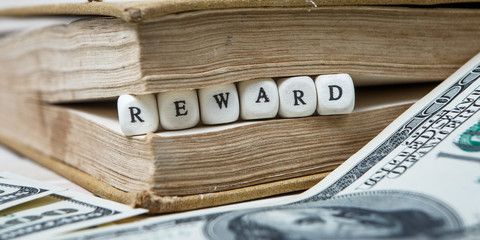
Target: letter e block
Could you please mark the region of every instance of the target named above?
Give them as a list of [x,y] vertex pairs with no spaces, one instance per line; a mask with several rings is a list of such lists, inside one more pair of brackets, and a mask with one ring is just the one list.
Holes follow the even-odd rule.
[[149,94],[145,95],[123,95],[118,98],[117,105],[119,121],[121,130],[124,134],[128,136],[144,134],[157,131],[159,125],[159,121],[156,98],[153,94]]
[[258,119],[273,118],[277,115],[279,107],[279,103],[278,90],[277,86],[274,80],[270,78],[264,78],[262,79],[258,79],[247,81],[243,81],[238,84],[238,88],[240,100],[240,114],[241,118],[245,120]]
[[296,77],[282,78],[277,81],[277,83],[279,94],[280,103],[279,112],[279,116],[283,118],[287,118],[302,117],[311,116],[315,112],[317,105],[317,96],[314,81],[310,77],[306,76],[300,76]]
[[331,74],[329,75],[321,75],[315,78],[315,83],[318,94],[318,104],[317,111],[319,115],[324,115],[347,114],[352,112],[354,107],[355,101],[355,91],[353,81],[349,74]]
[[198,90],[200,107],[201,119],[204,124],[210,124],[208,125],[227,123],[232,122],[238,120],[240,109],[238,95],[237,90],[234,83],[221,85],[200,89]]
[[200,112],[198,103],[198,99],[196,90],[186,90],[184,91],[178,91],[158,93],[157,98],[158,107],[160,122],[161,127],[166,130],[177,130],[190,128],[195,126],[199,123],[200,117]]

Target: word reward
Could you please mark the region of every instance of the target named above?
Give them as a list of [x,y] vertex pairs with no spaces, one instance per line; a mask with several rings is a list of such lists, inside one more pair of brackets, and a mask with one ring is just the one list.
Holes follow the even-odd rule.
[[236,85],[232,83],[195,90],[177,91],[143,95],[121,95],[117,102],[119,120],[122,132],[126,135],[138,135],[156,131],[160,128],[166,130],[178,130],[196,127],[200,122],[207,125],[223,124],[236,121],[240,118],[244,120],[253,120],[274,118],[278,116],[282,118],[294,118],[311,116],[316,112],[320,115],[326,115],[347,114],[353,111],[355,99],[354,85],[351,77],[347,74],[318,75],[315,79],[305,76],[282,78],[276,81],[271,78],[258,79],[240,82]]

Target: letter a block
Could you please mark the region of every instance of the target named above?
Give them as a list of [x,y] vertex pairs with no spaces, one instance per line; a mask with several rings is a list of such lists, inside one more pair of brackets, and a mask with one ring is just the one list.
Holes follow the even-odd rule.
[[185,91],[178,91],[158,93],[157,98],[158,107],[160,122],[162,129],[169,130],[177,130],[190,128],[195,126],[199,123],[200,117],[200,112],[198,103],[198,99],[196,90],[187,90]]
[[245,120],[256,119],[274,118],[278,112],[279,104],[278,89],[276,84],[274,80],[270,78],[266,78],[262,79],[258,79],[247,81],[243,81],[238,84],[238,89],[240,97],[240,102],[241,118]]
[[277,82],[279,94],[280,101],[279,116],[283,118],[305,117],[311,115],[315,112],[317,104],[317,99],[315,86],[314,82],[310,77],[306,76],[300,76],[298,77],[292,77],[279,79]]
[[118,98],[117,104],[119,121],[121,130],[124,134],[128,136],[144,134],[157,131],[159,125],[159,121],[156,98],[152,93],[147,95],[123,95]]
[[238,119],[240,110],[239,102],[237,90],[234,83],[229,84],[221,85],[207,88],[199,89],[199,98],[201,115],[201,119],[204,124],[210,124],[208,125],[227,123],[235,121]]
[[352,112],[354,107],[355,99],[355,91],[353,81],[351,77],[347,74],[332,74],[330,75],[322,75],[318,76],[315,80],[315,84],[317,89],[318,95],[318,104],[317,111],[319,115],[324,115],[347,114]]

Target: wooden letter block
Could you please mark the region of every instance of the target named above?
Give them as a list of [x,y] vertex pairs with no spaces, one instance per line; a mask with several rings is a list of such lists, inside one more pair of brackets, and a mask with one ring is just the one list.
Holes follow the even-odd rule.
[[319,115],[324,115],[347,114],[352,112],[354,108],[355,100],[355,91],[353,81],[351,77],[347,74],[332,74],[330,75],[321,75],[315,78],[315,83],[318,94],[318,104],[317,111]]
[[188,90],[184,91],[178,91],[158,93],[157,96],[158,107],[160,122],[162,129],[169,130],[176,130],[185,129],[189,128],[194,127],[199,123],[200,117],[200,112],[198,102],[197,94],[196,90]]
[[199,98],[201,115],[201,119],[204,124],[219,124],[233,122],[237,120],[239,116],[240,109],[238,95],[237,90],[234,83],[230,83],[232,84],[228,84],[205,88],[199,90]]
[[312,115],[315,111],[317,106],[317,96],[314,81],[310,77],[306,76],[301,76],[297,77],[282,78],[277,81],[278,88],[280,101],[279,114],[280,117],[285,118],[304,117]]
[[258,79],[247,81],[243,81],[238,84],[238,89],[240,97],[240,103],[241,111],[240,115],[243,120],[274,118],[277,115],[279,106],[278,88],[274,80],[270,78],[264,78],[262,79]]
[[144,134],[157,131],[159,125],[159,121],[156,98],[153,94],[149,94],[145,95],[123,95],[118,98],[117,104],[119,121],[121,130],[124,134],[128,136]]

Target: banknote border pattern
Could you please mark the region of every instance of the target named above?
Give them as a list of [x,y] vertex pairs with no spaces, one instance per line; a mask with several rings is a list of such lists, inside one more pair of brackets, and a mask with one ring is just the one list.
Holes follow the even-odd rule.
[[18,190],[14,192],[8,194],[2,195],[0,195],[0,205],[13,201],[42,193],[48,191],[48,189],[39,188],[35,187],[31,187],[25,186],[15,185],[0,183],[1,186],[4,186],[10,188],[17,188]]
[[476,80],[480,77],[480,65],[475,65],[469,72],[465,74],[457,81],[453,84],[438,97],[432,101],[405,124],[397,129],[396,131],[380,144],[353,167],[344,175],[322,191],[315,195],[298,202],[307,202],[321,200],[325,200],[331,198],[350,185],[364,174],[373,166],[385,158],[391,151],[397,147],[416,131],[415,130],[431,117],[441,110],[472,84]]
[[[52,194],[53,197],[66,201],[73,202],[73,203],[91,208],[93,210],[86,213],[72,215],[61,218],[39,222],[19,228],[13,229],[10,231],[1,234],[0,237],[1,240],[8,239],[12,239],[32,234],[34,232],[39,232],[58,227],[67,224],[75,223],[76,222],[85,221],[106,216],[110,216],[115,215],[121,213],[121,212],[103,207],[97,206],[77,200],[55,194]],[[31,229],[32,231],[24,230],[26,231],[21,231],[22,228],[25,229]],[[40,228],[36,227],[40,225]],[[15,234],[16,231],[19,234]]]

